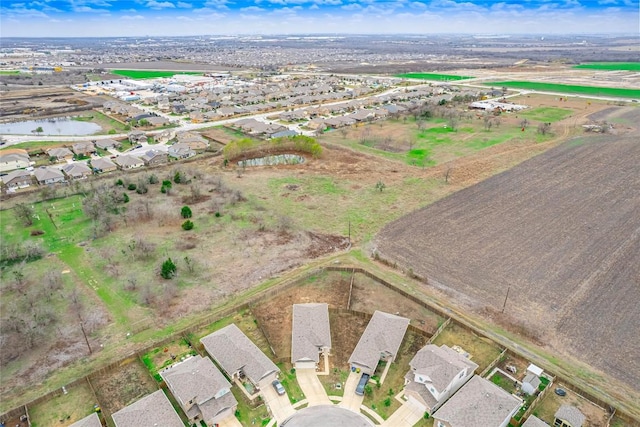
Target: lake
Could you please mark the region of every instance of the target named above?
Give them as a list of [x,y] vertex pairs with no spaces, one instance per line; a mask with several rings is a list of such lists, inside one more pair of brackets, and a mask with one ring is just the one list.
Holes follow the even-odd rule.
[[[98,132],[102,130],[101,126],[91,122],[79,121],[66,117],[65,118],[45,119],[24,121],[0,124],[0,134],[13,135],[27,135],[31,134],[36,135],[56,136],[61,135],[90,135]],[[42,127],[42,132],[37,135],[35,131],[38,127]]]

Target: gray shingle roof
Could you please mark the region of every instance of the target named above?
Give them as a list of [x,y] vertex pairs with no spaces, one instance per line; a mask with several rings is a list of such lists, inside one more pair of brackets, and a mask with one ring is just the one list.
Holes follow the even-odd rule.
[[116,164],[108,158],[102,157],[103,158],[93,159],[91,161],[92,167],[99,170],[114,168],[116,167]]
[[160,375],[165,381],[176,398],[180,401],[186,404],[193,399],[199,405],[213,398],[223,389],[230,388],[230,384],[209,358],[203,358],[198,355],[189,358],[161,372]]
[[278,368],[234,323],[205,337],[200,340],[209,354],[217,361],[225,372],[231,377],[235,373],[241,370],[254,384],[258,384],[261,379],[273,372],[279,372]]
[[551,427],[547,423],[541,420],[532,414],[522,425],[521,427]]
[[536,390],[541,383],[540,378],[535,375],[531,373],[530,373],[525,376],[525,377],[522,382],[523,383],[529,383]]
[[123,167],[128,167],[138,165],[142,165],[145,163],[140,159],[132,155],[121,155],[123,156],[119,156],[115,159],[115,163]]
[[581,427],[583,424],[586,418],[579,410],[580,409],[570,405],[564,404],[563,403],[555,414],[555,418],[560,419],[567,422],[573,427]]
[[440,347],[430,344],[419,350],[411,361],[410,364],[415,374],[418,374],[429,379],[437,391],[441,393],[455,378],[460,372],[466,368],[472,373],[479,366],[454,350],[445,345]]
[[30,179],[30,173],[24,170],[20,169],[14,171],[12,171],[8,173],[8,174],[1,177],[2,181],[6,184],[13,180],[17,179],[20,181],[24,180],[29,181]]
[[91,169],[84,163],[71,163],[66,165],[62,169],[65,174],[71,177],[76,177],[88,175],[92,173]]
[[166,396],[161,389],[151,394],[116,412],[112,416],[116,427],[184,427],[183,423]]
[[95,412],[90,415],[80,420],[69,426],[70,427],[102,427],[102,425],[98,415]]
[[48,150],[47,149],[47,154],[52,157],[61,158],[63,158],[69,156],[73,156],[73,153],[68,148],[62,147],[55,147],[57,148],[52,148]]
[[377,365],[382,355],[390,355],[395,357],[400,346],[409,323],[409,319],[379,311],[375,311],[349,360],[349,363],[356,363],[360,365],[368,367],[373,370]]
[[514,411],[522,405],[521,400],[503,390],[496,385],[478,376],[474,376],[439,409],[432,415],[436,419],[448,423],[452,427],[476,427],[480,426],[487,427],[500,426],[510,415]]
[[292,363],[304,359],[309,359],[319,363],[319,349],[323,347],[331,348],[331,340],[328,308],[328,304],[324,303],[310,303],[308,304],[293,304],[293,311],[292,340]]
[[63,173],[59,170],[55,168],[45,167],[44,166],[36,169],[34,173],[36,178],[39,182],[43,182],[50,179],[64,179]]

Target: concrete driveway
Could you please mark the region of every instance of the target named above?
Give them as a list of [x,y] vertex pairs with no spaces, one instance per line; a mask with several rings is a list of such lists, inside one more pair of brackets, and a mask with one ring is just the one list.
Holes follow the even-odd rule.
[[356,389],[359,381],[362,375],[361,373],[350,372],[350,373],[345,384],[343,398],[340,404],[340,406],[344,407],[358,413],[360,412],[360,407],[362,404],[364,396],[359,396],[354,393]]
[[403,405],[392,414],[382,425],[382,427],[410,427],[417,423],[424,415],[426,409],[417,403],[407,399]]
[[273,417],[278,425],[295,413],[295,411],[286,393],[280,397],[277,393],[269,381],[260,384],[260,394],[263,400],[268,407]]
[[316,373],[315,369],[298,369],[296,372],[296,376],[298,383],[304,394],[308,402],[308,406],[327,405],[333,404],[328,397],[326,392]]
[[218,427],[243,427],[241,423],[239,421],[235,416],[236,415],[232,415],[217,423]]

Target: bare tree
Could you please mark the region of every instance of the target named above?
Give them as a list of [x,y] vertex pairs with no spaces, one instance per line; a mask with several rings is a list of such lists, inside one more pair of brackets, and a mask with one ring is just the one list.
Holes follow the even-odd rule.
[[44,277],[43,283],[46,290],[51,294],[55,291],[62,289],[62,277],[60,272],[56,270],[49,270]]
[[538,126],[537,131],[539,134],[544,135],[548,134],[551,130],[551,123],[540,123]]
[[529,122],[528,119],[524,118],[520,123],[520,127],[524,129],[528,127],[529,126]]
[[18,221],[20,221],[23,225],[27,227],[33,225],[33,217],[34,213],[33,208],[28,205],[24,203],[19,203],[15,205],[13,211],[14,215]]
[[444,174],[445,182],[446,183],[448,184],[449,179],[451,174],[453,170],[453,168],[452,167],[448,165],[446,169]]
[[68,296],[71,311],[79,319],[80,328],[87,346],[90,355],[92,353],[92,349],[90,345],[85,327],[85,323],[84,314],[85,309],[83,301],[82,301],[80,292],[74,287]]

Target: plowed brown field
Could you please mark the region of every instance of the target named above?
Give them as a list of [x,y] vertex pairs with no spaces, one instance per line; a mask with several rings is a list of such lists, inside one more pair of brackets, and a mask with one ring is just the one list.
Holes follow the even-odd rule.
[[[569,355],[586,363],[618,380],[640,395],[640,202],[640,131],[627,129],[626,134],[582,137],[568,142],[500,174],[408,215],[386,226],[376,238],[377,248],[383,257],[413,271],[463,305],[487,312],[501,311],[509,287],[506,311],[558,355]],[[630,123],[640,123],[640,113],[637,108],[616,110],[614,119]]]

